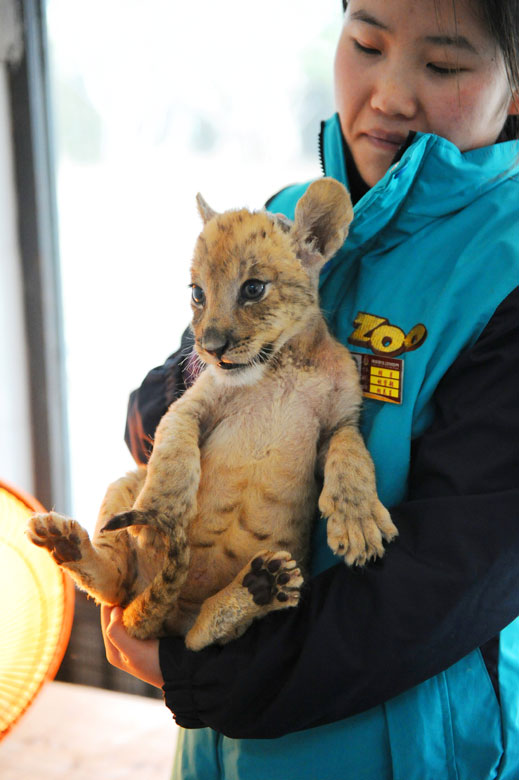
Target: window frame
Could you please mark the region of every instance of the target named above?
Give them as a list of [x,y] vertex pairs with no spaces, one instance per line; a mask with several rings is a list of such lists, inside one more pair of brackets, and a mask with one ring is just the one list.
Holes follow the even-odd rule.
[[9,66],[8,75],[11,113],[13,158],[17,199],[17,215],[27,347],[33,482],[35,494],[43,505],[49,508],[56,506],[63,512],[70,511],[70,484],[65,369],[65,354],[57,232],[56,188],[55,184],[44,3],[39,0],[21,0],[20,11],[22,16],[24,47],[21,62]]

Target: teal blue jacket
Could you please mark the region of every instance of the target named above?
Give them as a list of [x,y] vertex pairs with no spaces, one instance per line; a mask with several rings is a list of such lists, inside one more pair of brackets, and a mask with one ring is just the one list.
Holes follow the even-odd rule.
[[[450,142],[433,135],[417,134],[402,156],[381,181],[356,203],[354,221],[345,245],[321,272],[321,304],[334,334],[356,354],[366,391],[362,429],[375,463],[380,499],[390,508],[401,535],[388,549],[384,561],[358,573],[338,564],[327,547],[324,522],[318,523],[313,544],[313,577],[301,606],[290,614],[274,615],[254,625],[241,639],[223,648],[209,648],[198,655],[184,650],[180,639],[161,640],[160,655],[166,701],[183,730],[174,777],[184,780],[288,780],[482,780],[519,778],[519,477],[519,453],[517,287],[519,276],[519,148],[513,141],[461,154]],[[322,154],[325,174],[348,184],[344,145],[337,116],[322,128]],[[282,190],[269,204],[269,210],[291,216],[307,184]],[[134,419],[145,408],[146,382],[131,402]],[[154,370],[155,392],[161,370]]]

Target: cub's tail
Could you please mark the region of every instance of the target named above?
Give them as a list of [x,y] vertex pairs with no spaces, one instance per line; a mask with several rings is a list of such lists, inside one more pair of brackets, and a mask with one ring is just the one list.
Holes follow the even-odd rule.
[[167,518],[152,510],[131,510],[112,517],[105,525],[101,531],[114,531],[132,527],[145,526],[150,527],[162,533],[164,540],[164,564],[149,584],[124,610],[123,621],[129,633],[133,636],[141,639],[161,636],[165,634],[165,622],[168,615],[172,610],[187,576],[189,568],[190,550],[185,529],[181,524],[172,527]]

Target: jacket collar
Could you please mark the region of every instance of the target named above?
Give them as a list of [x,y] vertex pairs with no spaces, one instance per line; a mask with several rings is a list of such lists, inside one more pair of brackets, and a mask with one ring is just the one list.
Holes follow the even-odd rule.
[[[507,179],[519,176],[519,141],[506,141],[490,146],[462,153],[454,144],[436,135],[420,133],[410,133],[404,152],[400,152],[395,161],[386,174],[359,202],[360,211],[368,201],[384,192],[400,199],[407,197],[412,188],[413,194],[409,207],[419,213],[442,216],[458,210]],[[322,124],[320,144],[323,173],[337,179],[349,187],[344,148],[345,144],[340,126],[339,118],[337,114]],[[400,179],[399,188],[391,188],[391,182]],[[434,193],[434,197],[427,197],[429,193]]]
[[[451,142],[432,134],[415,133],[409,136],[407,147],[397,162],[391,166],[385,176],[358,201],[354,208],[355,216],[347,242],[349,247],[364,245],[389,224],[393,223],[395,230],[394,240],[397,241],[433,219],[457,212],[507,179],[519,176],[519,141],[508,141],[463,153]],[[322,125],[320,143],[321,157],[324,174],[336,178],[349,188],[342,134],[338,115],[336,114]]]

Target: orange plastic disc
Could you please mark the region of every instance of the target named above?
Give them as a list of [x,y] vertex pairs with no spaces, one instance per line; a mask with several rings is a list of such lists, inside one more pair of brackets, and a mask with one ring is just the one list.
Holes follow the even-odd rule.
[[0,481],[0,592],[2,596],[0,656],[0,740],[31,704],[45,680],[53,679],[59,668],[69,640],[74,613],[74,584],[54,562],[47,551],[34,546],[25,535],[27,520],[35,512],[45,512],[44,508],[32,497]]

